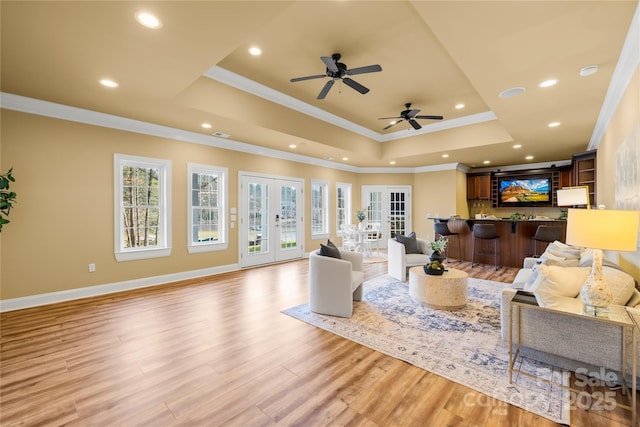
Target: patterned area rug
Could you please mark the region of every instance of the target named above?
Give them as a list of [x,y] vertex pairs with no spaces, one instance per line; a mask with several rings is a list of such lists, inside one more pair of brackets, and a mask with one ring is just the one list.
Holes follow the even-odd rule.
[[[386,275],[364,282],[363,301],[354,303],[354,315],[348,319],[311,313],[307,304],[283,310],[285,314],[436,374],[484,394],[542,416],[558,423],[569,424],[569,393],[562,388],[521,375],[514,375],[514,383],[508,384],[508,343],[503,342],[500,336],[500,297],[505,284],[470,278],[468,289],[469,302],[463,310],[451,311],[430,309],[414,302],[409,296],[408,285]],[[562,370],[525,358],[519,358],[518,369],[558,382],[567,376]]]

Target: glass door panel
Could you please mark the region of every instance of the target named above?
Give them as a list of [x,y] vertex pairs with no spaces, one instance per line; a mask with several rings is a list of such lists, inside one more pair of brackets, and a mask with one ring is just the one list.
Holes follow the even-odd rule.
[[265,176],[241,175],[241,200],[239,229],[240,249],[240,263],[242,267],[258,265],[302,257],[302,232],[300,212],[303,212],[301,196],[302,180],[289,180]]

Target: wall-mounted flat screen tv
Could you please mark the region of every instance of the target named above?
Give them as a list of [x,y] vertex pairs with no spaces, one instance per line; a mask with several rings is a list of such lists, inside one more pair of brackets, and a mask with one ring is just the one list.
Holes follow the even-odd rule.
[[552,183],[551,176],[544,175],[536,176],[534,176],[498,177],[499,202],[499,206],[503,207],[534,206],[552,206]]

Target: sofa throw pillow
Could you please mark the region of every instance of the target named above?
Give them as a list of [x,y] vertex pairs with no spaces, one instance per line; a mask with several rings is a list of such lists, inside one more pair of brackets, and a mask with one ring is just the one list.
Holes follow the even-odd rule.
[[333,247],[333,248],[338,249],[336,245],[329,239],[328,238],[326,246]]
[[594,249],[586,248],[581,252],[580,259],[580,264],[578,264],[582,267],[591,267],[593,263],[594,253]]
[[636,289],[634,289],[634,290],[631,297],[627,302],[625,305],[632,307],[640,306],[640,292]]
[[590,268],[582,267],[568,267],[552,266],[541,264],[538,268],[538,277],[530,289],[535,295],[539,305],[543,307],[551,307],[565,298],[575,298],[579,293],[586,280],[590,273]]
[[532,287],[538,277],[538,272],[539,266],[543,264],[543,260],[538,260],[534,265],[531,270],[532,270],[523,287],[523,289],[528,291],[532,291]]
[[411,232],[408,236],[400,235],[396,235],[396,240],[401,243],[405,245],[405,254],[420,254],[422,253],[419,249],[416,238],[415,232]]
[[572,313],[580,313],[584,312],[584,305],[580,298],[576,298],[557,296],[552,299],[549,299],[544,307],[550,309]]
[[320,244],[320,253],[322,256],[326,256],[339,259],[342,259],[340,252],[333,244],[333,246]]
[[571,246],[556,240],[556,241],[550,243],[545,252],[548,252],[553,255],[567,259],[579,259],[581,255],[581,248],[576,246]]
[[603,272],[603,277],[611,292],[613,297],[612,304],[619,305],[625,305],[633,295],[635,288],[635,282],[632,276],[626,273],[625,272],[609,266],[603,266],[602,270]]
[[554,254],[553,251],[546,251],[539,257],[543,264],[550,266],[573,267],[579,267],[579,257],[571,257],[569,258],[562,256]]

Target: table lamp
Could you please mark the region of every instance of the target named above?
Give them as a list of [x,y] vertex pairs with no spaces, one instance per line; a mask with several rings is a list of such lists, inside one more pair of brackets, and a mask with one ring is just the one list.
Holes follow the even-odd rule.
[[566,244],[581,246],[594,249],[594,255],[591,273],[580,291],[580,296],[585,306],[585,313],[597,316],[608,317],[609,307],[612,300],[612,295],[603,277],[602,270],[602,250],[631,251],[637,251],[638,229],[640,217],[640,211],[579,209],[568,209],[566,237]]
[[590,209],[589,187],[585,186],[577,186],[575,187],[563,187],[562,189],[558,189],[556,193],[557,195],[557,206],[577,206],[586,205],[587,209]]

